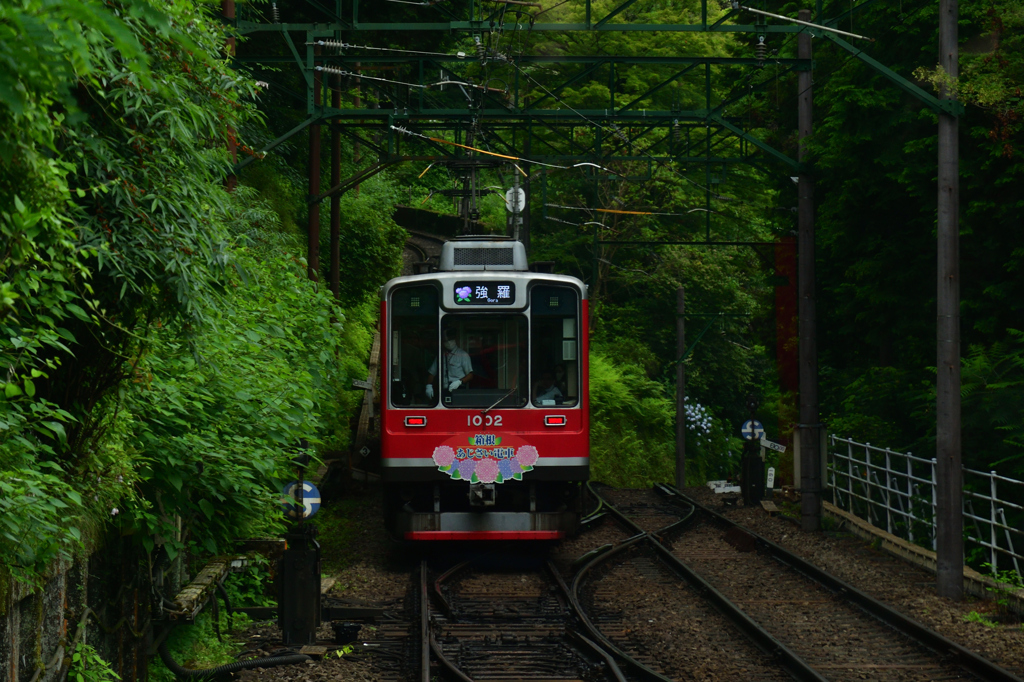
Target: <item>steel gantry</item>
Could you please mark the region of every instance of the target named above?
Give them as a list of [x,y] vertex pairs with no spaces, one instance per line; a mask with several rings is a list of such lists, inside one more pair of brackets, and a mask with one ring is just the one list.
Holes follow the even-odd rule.
[[[234,20],[233,0],[224,0],[226,17],[239,35],[277,35],[279,51],[238,56],[238,62],[268,66],[294,65],[306,89],[294,95],[307,114],[303,121],[235,166],[237,171],[307,128],[310,132],[310,275],[318,272],[319,203],[332,199],[332,289],[337,290],[337,200],[340,194],[388,166],[410,160],[441,162],[486,156],[521,165],[568,167],[588,166],[592,179],[624,177],[608,167],[619,163],[638,164],[686,163],[704,164],[706,203],[710,209],[711,166],[744,163],[762,167],[768,162],[799,178],[801,253],[813,253],[813,188],[802,141],[811,131],[810,37],[822,38],[874,69],[939,116],[948,139],[963,108],[953,97],[934,97],[843,38],[870,40],[838,29],[840,22],[878,2],[861,0],[836,17],[825,18],[821,0],[797,19],[769,11],[770,0],[693,2],[688,23],[639,23],[639,0],[597,4],[589,0],[348,0],[295,2],[323,21],[281,23],[276,1],[271,1],[273,21]],[[675,34],[747,34],[755,37],[751,56],[588,54],[528,54],[500,41],[505,35],[586,34],[607,36],[627,31]],[[743,104],[781,75],[800,73],[800,153],[797,159],[755,135],[744,115]],[[808,383],[801,415],[804,442],[817,443],[818,418],[813,269],[806,269],[802,268],[800,368]],[[956,216],[955,155],[943,150],[940,234],[949,233]],[[374,154],[365,168],[346,180],[338,176],[339,143],[342,135]],[[820,523],[820,473],[807,466],[804,526],[810,530]],[[945,69],[955,75],[955,0],[942,0]],[[332,186],[323,192],[319,186],[319,129],[325,123],[332,130]],[[415,49],[396,37],[414,38],[430,32],[453,37],[455,45],[442,53]],[[801,34],[798,57],[781,57],[767,49],[769,36]],[[940,367],[958,352],[958,336],[947,328],[940,336]],[[343,88],[356,82],[372,94],[343,108],[339,96]],[[956,583],[956,544],[940,560],[940,578]],[[567,89],[590,86],[598,94],[573,107],[562,96]],[[944,267],[955,272],[955,245],[944,250]],[[732,87],[716,99],[713,82],[731,78]],[[956,300],[955,286],[940,283],[941,300]],[[706,210],[706,243],[712,243],[711,210]],[[941,403],[948,414],[959,420],[959,405]],[[946,449],[959,462],[959,441]],[[956,392],[944,384],[942,396]],[[950,510],[958,506],[950,490]]]

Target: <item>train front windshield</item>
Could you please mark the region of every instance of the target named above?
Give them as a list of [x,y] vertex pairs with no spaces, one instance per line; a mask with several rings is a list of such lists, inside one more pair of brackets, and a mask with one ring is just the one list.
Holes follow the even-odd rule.
[[[577,294],[570,288],[559,286],[537,286],[532,290],[530,320],[523,313],[503,312],[440,314],[438,289],[432,284],[397,288],[391,294],[391,392],[391,403],[397,407],[502,408],[516,408],[528,406],[575,405],[579,399]],[[533,344],[532,357],[528,346],[531,335]]]
[[[528,375],[527,320],[522,314],[487,314],[483,315],[448,315],[442,318],[442,338],[454,340],[457,347],[453,350],[443,347],[440,374],[436,377],[440,382],[442,402],[447,407],[473,408],[502,407],[523,407],[529,398]],[[457,362],[460,351],[465,352],[471,362],[472,378],[453,391],[447,390],[458,372],[451,366]]]

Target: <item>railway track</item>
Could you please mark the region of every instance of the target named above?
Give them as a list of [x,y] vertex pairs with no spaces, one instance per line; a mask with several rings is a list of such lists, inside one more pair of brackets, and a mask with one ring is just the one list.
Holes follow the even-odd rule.
[[[555,565],[548,562],[531,569],[509,570],[485,570],[463,562],[437,576],[432,576],[425,561],[420,566],[420,681],[428,682],[440,672],[447,677],[459,680],[530,680],[536,682],[626,680],[612,659],[575,627],[566,587]],[[431,653],[438,669],[431,667]]]
[[[913,621],[778,546],[743,529],[670,488],[659,487],[660,495],[650,492],[601,490],[605,509],[637,534],[627,543],[636,549],[619,546],[583,569],[574,582],[574,594],[581,594],[600,612],[602,594],[620,594],[624,586],[644,579],[659,592],[650,604],[673,609],[690,608],[694,618],[701,618],[703,633],[743,633],[751,648],[734,644],[734,637],[707,643],[712,648],[731,647],[724,659],[733,661],[740,669],[718,671],[723,676],[747,679],[779,679],[782,675],[804,680],[943,680],[960,679],[1020,681],[1016,676]],[[683,578],[701,597],[702,605],[672,594],[664,577],[667,571]],[[617,572],[624,585],[596,583],[589,591],[577,589],[598,566],[614,580]],[[651,665],[664,670],[679,662],[662,646]],[[623,653],[642,652],[635,644],[623,641]],[[616,624],[603,634],[615,646]],[[621,554],[623,560],[611,565],[612,554]],[[676,521],[670,520],[672,507],[676,508]],[[666,670],[678,677],[682,671]]]
[[416,265],[420,263],[427,263],[436,267],[439,262],[441,247],[446,238],[419,231],[407,229],[409,236],[404,245],[403,258],[403,275],[414,274]]
[[1021,682],[1019,678],[915,622],[666,486],[650,492],[597,488],[600,503],[579,537],[561,544],[548,558],[519,563],[515,568],[497,569],[466,563],[429,570],[426,560],[420,564],[407,617],[377,645],[389,667],[386,680],[488,680],[660,682],[688,679],[785,680],[973,680]]

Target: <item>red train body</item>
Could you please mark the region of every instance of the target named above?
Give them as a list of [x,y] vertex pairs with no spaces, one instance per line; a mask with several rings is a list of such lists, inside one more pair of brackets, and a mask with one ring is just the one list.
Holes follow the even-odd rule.
[[382,288],[381,448],[386,524],[393,536],[409,540],[446,540],[555,539],[575,531],[581,518],[582,486],[589,476],[588,346],[587,288],[577,278],[529,271],[521,243],[476,237],[445,243],[438,272],[392,279]]

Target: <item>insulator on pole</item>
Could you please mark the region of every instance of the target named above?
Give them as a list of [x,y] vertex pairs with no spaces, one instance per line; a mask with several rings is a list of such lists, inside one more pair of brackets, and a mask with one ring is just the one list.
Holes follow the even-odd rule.
[[758,61],[758,65],[762,67],[767,55],[767,47],[765,41],[765,36],[758,36],[758,42],[755,46],[755,56]]
[[475,47],[478,57],[480,61],[481,65],[486,65],[487,55],[486,47],[483,45],[479,36],[474,36]]
[[333,40],[325,40],[321,39],[314,42],[312,44],[323,47],[328,47],[342,49],[352,46],[341,41]]
[[671,135],[672,141],[674,145],[678,145],[680,143],[681,135],[681,128],[678,119],[674,119],[671,131]]
[[276,1],[271,3],[271,8],[273,20],[273,23],[278,24],[280,23],[280,16]]
[[349,72],[338,68],[326,65],[318,65],[314,67],[314,71],[320,71],[332,74],[344,76],[349,75]]

